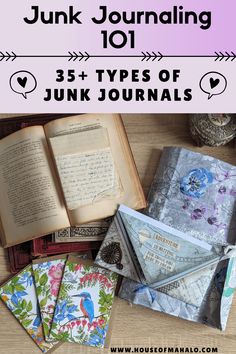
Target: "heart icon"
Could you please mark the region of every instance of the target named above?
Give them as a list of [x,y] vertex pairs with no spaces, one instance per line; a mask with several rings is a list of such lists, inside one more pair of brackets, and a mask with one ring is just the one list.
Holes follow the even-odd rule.
[[27,81],[27,77],[21,78],[22,77],[18,77],[17,80],[17,81],[22,88],[25,88]]
[[220,81],[219,79],[215,79],[211,77],[210,80],[210,85],[211,89],[213,89],[217,86],[219,86],[217,85],[221,82]]

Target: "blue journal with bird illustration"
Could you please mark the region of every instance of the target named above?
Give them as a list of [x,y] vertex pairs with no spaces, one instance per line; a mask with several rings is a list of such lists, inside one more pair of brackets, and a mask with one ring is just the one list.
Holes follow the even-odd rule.
[[79,261],[78,258],[69,257],[66,263],[57,301],[50,333],[50,338],[56,340],[72,342],[78,343],[90,346],[100,347],[104,347],[106,343],[108,328],[117,280],[117,275],[112,272],[93,265],[88,261]]

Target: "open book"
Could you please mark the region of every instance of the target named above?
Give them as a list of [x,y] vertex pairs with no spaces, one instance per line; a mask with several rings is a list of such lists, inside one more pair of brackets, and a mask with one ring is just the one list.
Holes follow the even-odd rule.
[[0,199],[1,235],[3,246],[8,247],[67,227],[79,225],[113,215],[117,208],[118,204],[125,203],[136,210],[145,207],[145,199],[120,115],[80,115],[52,121],[44,126],[38,126],[28,127],[10,135],[0,141]]

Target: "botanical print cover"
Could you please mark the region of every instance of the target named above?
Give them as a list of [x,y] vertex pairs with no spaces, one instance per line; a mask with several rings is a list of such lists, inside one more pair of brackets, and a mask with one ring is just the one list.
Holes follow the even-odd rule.
[[[116,226],[116,234],[113,227],[111,236],[109,231],[96,259],[96,263],[122,275],[126,275],[133,280],[137,280],[154,288],[165,285],[181,278],[190,273],[195,272],[214,263],[218,263],[219,256],[211,245],[169,227],[162,223],[152,219],[121,204],[113,221]],[[125,267],[129,268],[133,262],[134,278]],[[125,262],[126,258],[131,260],[127,265]],[[124,254],[127,257],[123,260]]]
[[38,305],[31,265],[29,265],[20,273],[12,278],[6,283],[0,287],[0,297],[1,299],[27,332],[38,346],[41,350],[44,353],[53,348],[54,344],[50,343],[46,343],[44,339],[43,330],[41,319],[40,312]]
[[39,262],[41,263],[33,263],[33,272],[35,281],[36,291],[38,299],[42,321],[45,339],[48,341],[49,339],[49,334],[54,312],[61,282],[66,261],[67,257],[61,257],[63,258]]
[[163,149],[162,155],[148,198],[148,206],[146,210],[146,214],[154,218],[191,235],[198,238],[203,239],[212,244],[221,244],[235,243],[236,221],[236,211],[235,207],[236,193],[236,167],[212,157],[181,148],[173,147],[167,147]]
[[108,328],[108,323],[110,318],[117,278],[116,274],[101,268],[76,260],[69,258],[66,264],[57,303],[50,334],[52,338],[57,340],[73,342],[96,347],[104,347]]

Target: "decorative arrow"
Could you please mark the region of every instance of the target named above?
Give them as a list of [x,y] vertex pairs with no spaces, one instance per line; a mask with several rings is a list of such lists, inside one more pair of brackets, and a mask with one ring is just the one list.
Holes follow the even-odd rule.
[[219,52],[215,52],[216,56],[215,61],[219,60],[220,61],[224,60],[227,61],[229,60],[234,61],[236,59],[236,55],[235,53],[231,51],[231,53],[225,52],[225,54],[221,52],[217,53]]
[[0,52],[0,61],[5,60],[7,61],[11,59],[13,62],[17,57],[17,55],[12,51],[11,53],[8,52],[7,51],[5,55],[3,52]]
[[159,62],[163,57],[163,56],[159,51],[157,55],[156,53],[152,51],[152,53],[146,52],[147,53],[143,52],[142,53],[142,61],[149,61],[151,59],[153,61],[155,61],[157,58]]
[[9,61],[9,60],[13,61],[18,58],[26,58],[30,59],[37,58],[64,58],[69,60],[67,61],[82,61],[82,60],[86,61],[92,58],[98,58],[96,59],[103,58],[135,58],[140,59],[143,61],[156,61],[154,60],[160,61],[164,58],[211,58],[217,61],[229,61],[233,62],[236,58],[236,54],[232,51],[230,52],[224,51],[226,52],[216,52],[211,55],[164,55],[158,51],[156,54],[153,50],[152,52],[144,51],[139,54],[123,55],[124,54],[116,55],[105,55],[107,54],[102,55],[98,54],[90,55],[87,51],[82,52],[80,51],[76,52],[74,51],[70,51],[66,54],[60,55],[25,55],[27,54],[21,55],[17,55],[12,51],[8,52],[8,51],[4,52],[0,51],[0,62],[6,60],[4,61]]
[[79,61],[83,60],[87,61],[90,57],[90,55],[86,52],[84,52],[84,54],[81,52],[80,51],[78,55],[74,50],[71,54],[71,52],[67,52],[69,53],[69,59],[67,60],[72,61],[70,60],[74,61],[79,60]]

